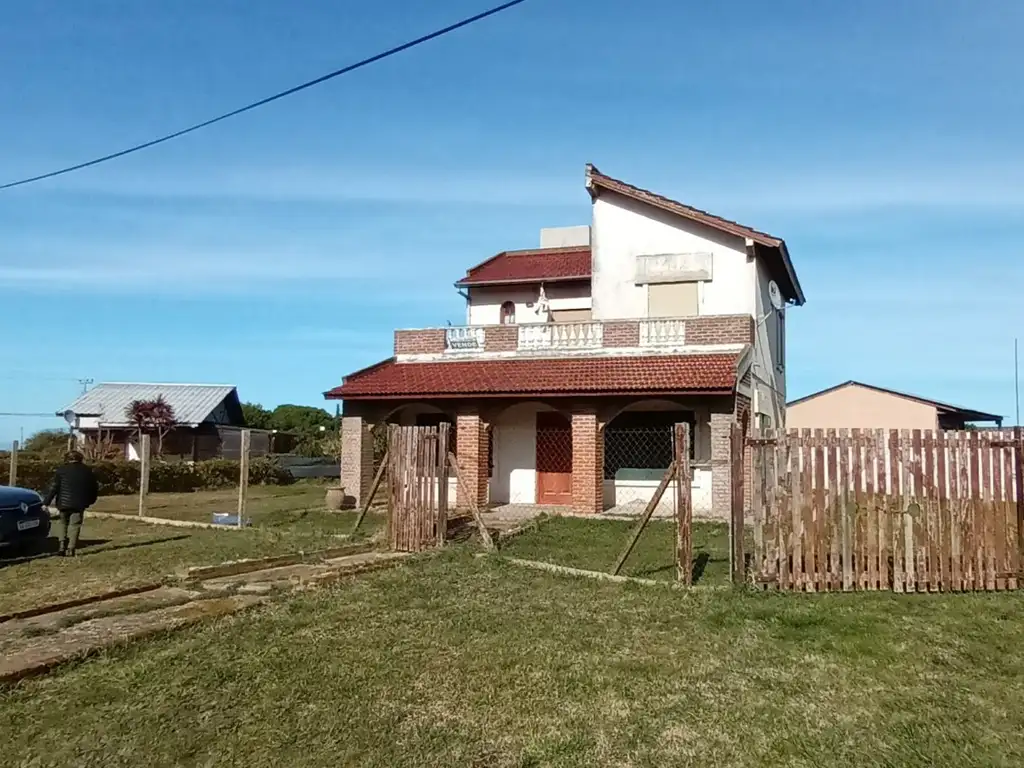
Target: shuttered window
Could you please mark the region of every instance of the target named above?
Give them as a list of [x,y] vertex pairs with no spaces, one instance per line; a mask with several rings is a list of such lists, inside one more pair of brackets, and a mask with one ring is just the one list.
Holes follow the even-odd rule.
[[657,283],[648,285],[648,316],[653,318],[662,317],[689,317],[698,315],[698,282],[680,282],[678,283]]
[[566,309],[564,310],[552,310],[550,314],[553,322],[584,322],[592,320],[592,309]]

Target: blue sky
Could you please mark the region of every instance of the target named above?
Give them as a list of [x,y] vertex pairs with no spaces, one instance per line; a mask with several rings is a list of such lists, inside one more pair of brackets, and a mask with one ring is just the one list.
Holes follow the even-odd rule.
[[[505,248],[535,246],[540,228],[587,222],[583,164],[786,238],[809,301],[789,316],[789,387],[791,398],[852,377],[1013,416],[1013,336],[1023,328],[1024,185],[1022,3],[1012,0],[910,0],[669,2],[665,0],[530,0],[498,17],[231,121],[122,160],[0,194],[0,277],[6,313],[0,411],[52,412],[74,399],[79,379],[235,382],[244,400],[317,404],[343,374],[389,355],[392,329],[460,322],[464,308],[451,285],[468,267]],[[276,0],[184,0],[171,4],[111,0],[0,2],[0,180],[5,181],[109,152],[259,98],[481,10],[481,0],[282,3]],[[0,442],[58,423],[54,420],[0,417]]]

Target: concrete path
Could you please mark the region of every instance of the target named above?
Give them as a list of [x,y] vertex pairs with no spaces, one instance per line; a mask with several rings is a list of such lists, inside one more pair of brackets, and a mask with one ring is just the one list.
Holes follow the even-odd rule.
[[169,586],[0,623],[0,683],[10,683],[32,675],[42,674],[61,664],[88,656],[99,651],[207,619],[227,615],[265,602],[271,593],[307,589],[341,580],[356,574],[391,566],[406,557],[408,553],[369,552],[327,559],[322,562],[282,566],[204,580],[186,587]]

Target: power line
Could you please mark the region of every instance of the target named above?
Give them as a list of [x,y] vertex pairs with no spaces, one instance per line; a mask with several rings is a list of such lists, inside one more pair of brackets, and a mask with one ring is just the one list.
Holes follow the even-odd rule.
[[0,412],[0,417],[33,417],[31,418],[41,417],[58,418],[58,415],[54,413],[41,413],[19,412]]
[[117,152],[64,168],[0,185],[0,190],[12,188],[76,171],[127,155],[171,140],[257,108],[366,66],[450,33],[525,2],[527,0],[511,0],[500,5],[360,61],[218,116],[177,131]]

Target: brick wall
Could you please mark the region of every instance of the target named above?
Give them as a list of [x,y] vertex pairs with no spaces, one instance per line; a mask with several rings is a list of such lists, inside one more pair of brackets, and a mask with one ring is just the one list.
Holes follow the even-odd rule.
[[574,512],[578,514],[597,514],[603,511],[603,486],[604,446],[603,435],[599,432],[597,414],[593,411],[580,411],[572,414],[571,426],[572,436],[572,499]]
[[445,352],[445,329],[422,329],[420,330],[396,330],[394,336],[394,355],[423,354],[436,354]]
[[716,519],[729,521],[731,512],[731,450],[730,435],[733,413],[711,413],[710,418],[712,475],[712,501],[711,516]]
[[368,492],[373,478],[373,446],[372,425],[361,417],[342,417],[340,483],[343,488],[347,504],[359,506],[366,502],[365,496]]
[[753,318],[748,315],[729,315],[725,316],[704,316],[685,319],[686,343],[696,345],[753,343],[754,331]]
[[[744,395],[738,394],[735,397],[734,414],[735,422],[745,427],[744,435],[750,435],[752,415],[751,410],[751,399]],[[752,471],[752,453],[749,447],[744,448],[744,476],[743,480],[744,486],[744,509],[750,511],[751,492],[753,478]]]
[[515,351],[518,346],[518,328],[514,325],[503,325],[501,326],[489,327],[485,329],[485,340],[484,347],[486,352],[505,351]]
[[603,332],[603,347],[637,347],[639,343],[639,323],[635,321],[610,321],[604,323]]
[[488,425],[477,413],[463,413],[456,416],[456,455],[463,482],[457,484],[456,507],[463,509],[470,507],[470,499],[465,496],[469,493],[479,509],[485,509],[488,501],[489,478],[488,459]]

